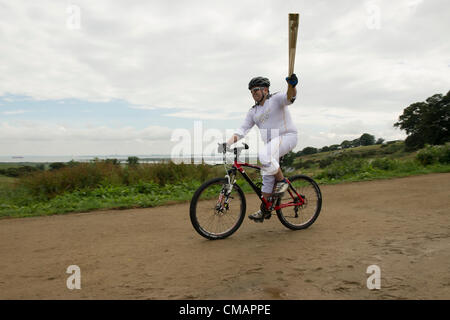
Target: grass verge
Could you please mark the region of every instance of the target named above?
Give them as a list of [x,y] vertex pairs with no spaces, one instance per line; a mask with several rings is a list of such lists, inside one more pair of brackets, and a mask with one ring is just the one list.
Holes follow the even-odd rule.
[[[189,201],[201,183],[213,177],[224,175],[223,166],[213,167],[203,165],[193,166],[166,164],[122,168],[109,163],[87,165],[80,165],[73,168],[68,168],[31,174],[19,179],[0,176],[0,218],[41,216],[74,212],[84,212],[102,209],[118,209],[154,207],[166,204]],[[428,147],[418,153],[415,159],[384,158],[369,158],[349,156],[341,157],[332,161],[322,169],[317,164],[310,168],[299,169],[285,175],[304,174],[311,176],[321,185],[395,178],[432,173],[450,173],[450,156],[449,147]],[[254,192],[245,180],[241,178],[238,183],[246,194]],[[253,179],[259,177],[258,173],[247,170]]]

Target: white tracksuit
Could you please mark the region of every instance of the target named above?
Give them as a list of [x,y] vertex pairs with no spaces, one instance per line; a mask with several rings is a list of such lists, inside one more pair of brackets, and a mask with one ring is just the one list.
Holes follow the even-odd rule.
[[266,100],[262,106],[257,105],[252,107],[248,112],[242,126],[236,130],[235,134],[242,138],[246,135],[251,128],[256,124],[259,128],[264,145],[258,152],[259,159],[262,165],[263,186],[262,191],[271,194],[275,180],[275,175],[279,168],[279,158],[293,149],[297,144],[297,130],[293,123],[288,107],[292,102],[288,100],[286,93],[276,93]]

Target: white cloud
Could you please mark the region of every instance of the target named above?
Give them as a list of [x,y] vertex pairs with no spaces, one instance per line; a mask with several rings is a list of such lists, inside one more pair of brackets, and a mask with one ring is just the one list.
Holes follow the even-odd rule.
[[130,106],[129,108],[133,109],[144,110],[157,110],[157,108],[156,107],[148,106]]
[[160,126],[149,126],[143,129],[139,130],[132,127],[112,128],[105,126],[87,126],[83,128],[75,127],[70,127],[66,125],[34,122],[23,122],[14,123],[4,122],[0,122],[0,135],[3,140],[16,141],[60,141],[67,142],[75,140],[92,141],[114,141],[125,142],[139,139],[151,141],[167,141],[171,135],[172,129]]
[[25,110],[8,110],[10,111],[5,111],[1,112],[2,114],[7,115],[13,115],[22,114],[26,112]]
[[164,114],[163,116],[171,117],[175,117],[188,119],[205,120],[225,120],[240,119],[242,118],[242,114],[236,114],[221,112],[213,112],[205,110],[204,112],[187,111]]
[[132,127],[112,128],[104,126],[88,126],[83,128],[57,124],[51,124],[40,122],[34,122],[23,121],[14,123],[6,122],[0,122],[0,155],[21,154],[33,155],[44,154],[58,155],[79,154],[109,154],[113,153],[128,154],[138,153],[142,154],[161,153],[169,153],[171,145],[170,140],[172,129],[160,126],[149,126],[143,129],[139,130]]
[[[323,1],[213,1],[168,2],[164,1],[138,1],[128,2],[100,0],[94,1],[80,0],[75,3],[80,8],[81,28],[75,31],[66,27],[68,2],[43,1],[31,2],[25,0],[10,2],[0,0],[0,49],[2,61],[0,68],[0,94],[26,95],[33,99],[74,99],[94,101],[122,100],[132,104],[131,108],[147,110],[176,109],[165,114],[169,122],[174,118],[217,120],[222,118],[239,120],[253,103],[246,87],[249,79],[255,75],[266,75],[271,78],[273,91],[284,90],[288,59],[287,12],[300,12],[300,28],[295,70],[300,77],[299,95],[295,117],[304,141],[316,144],[329,144],[360,129],[375,135],[395,136],[400,134],[391,127],[405,107],[414,102],[423,100],[435,93],[446,93],[450,82],[448,53],[450,44],[444,37],[450,25],[444,0],[428,1],[408,0],[394,1],[371,1],[380,8],[380,28],[376,30],[367,29],[367,2],[345,0],[337,2]],[[93,132],[70,130],[70,135],[63,138],[105,136],[126,146],[122,135],[107,127],[97,126]],[[139,137],[139,130],[122,128],[125,132],[145,141],[145,137]],[[33,135],[25,130],[21,132],[24,142]],[[57,130],[54,123],[48,122],[48,130]],[[7,97],[4,102],[14,101]]]

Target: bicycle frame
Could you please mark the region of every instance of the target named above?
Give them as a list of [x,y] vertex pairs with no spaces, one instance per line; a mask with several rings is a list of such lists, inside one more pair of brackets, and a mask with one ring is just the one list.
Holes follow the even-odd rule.
[[[295,206],[302,206],[305,202],[304,198],[298,194],[291,184],[288,178],[285,178],[289,185],[288,191],[292,199],[292,202],[281,204],[270,209],[273,205],[273,202],[271,202],[263,196],[261,190],[257,187],[246,173],[243,167],[247,167],[252,168],[257,170],[261,170],[261,167],[253,165],[247,163],[237,162],[238,154],[235,149],[235,157],[234,162],[231,169],[228,170],[228,176],[231,172],[235,176],[237,171],[239,171],[246,181],[247,181],[258,196],[265,205],[267,210],[278,210],[286,207]],[[293,202],[297,198],[299,202]]]

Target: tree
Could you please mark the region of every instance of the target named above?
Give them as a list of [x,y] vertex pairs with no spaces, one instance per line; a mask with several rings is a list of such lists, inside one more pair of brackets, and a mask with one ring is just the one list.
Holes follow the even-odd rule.
[[374,145],[375,143],[375,136],[371,135],[367,133],[364,133],[359,139],[361,145],[364,146]]
[[398,127],[402,130],[405,130],[408,136],[405,141],[406,150],[413,150],[421,148],[426,144],[436,145],[445,143],[450,141],[450,91],[444,96],[441,94],[436,94],[426,99],[425,102],[417,102],[412,104],[403,110],[403,114],[399,116],[399,120],[393,126]]
[[361,144],[360,139],[358,138],[353,140],[351,142],[350,140],[351,147],[359,147]]
[[139,158],[135,156],[129,156],[127,160],[128,164],[128,165],[133,166],[138,164],[139,160]]
[[384,144],[382,143],[386,140],[382,138],[378,138],[376,142],[377,145],[382,144]]
[[66,164],[61,162],[54,162],[49,165],[50,170],[56,170],[66,167]]
[[330,145],[329,148],[330,151],[335,151],[339,149],[340,145],[336,144],[332,144],[334,145]]
[[302,151],[302,155],[307,155],[314,154],[318,152],[317,148],[311,147],[305,147]]
[[106,159],[105,161],[106,163],[110,163],[114,165],[119,165],[120,163],[120,161],[118,159],[114,158],[110,159]]
[[352,145],[350,141],[346,140],[345,140],[343,141],[342,142],[340,146],[344,149],[349,148],[352,146]]
[[287,167],[291,167],[296,157],[296,153],[291,151],[284,155],[283,158],[283,165]]

